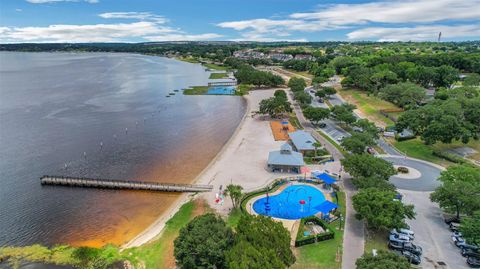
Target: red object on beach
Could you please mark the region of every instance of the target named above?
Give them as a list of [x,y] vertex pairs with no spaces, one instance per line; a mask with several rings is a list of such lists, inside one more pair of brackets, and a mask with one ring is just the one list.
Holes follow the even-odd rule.
[[300,204],[304,205],[306,203],[305,200],[300,200]]

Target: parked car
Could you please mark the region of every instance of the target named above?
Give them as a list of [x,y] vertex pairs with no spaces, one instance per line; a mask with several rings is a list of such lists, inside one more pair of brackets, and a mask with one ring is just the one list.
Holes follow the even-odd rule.
[[325,128],[326,127],[326,123],[320,123],[319,126],[321,128]]
[[451,225],[449,224],[453,222],[460,223],[460,218],[458,218],[455,216],[444,214],[444,220],[446,224]]
[[409,237],[410,241],[414,240],[414,232],[410,230],[401,228],[403,229],[393,229],[390,231],[390,235],[394,234],[401,235],[405,235]]
[[408,235],[396,233],[390,233],[389,237],[389,241],[392,242],[409,242],[413,240]]
[[420,256],[422,255],[423,251],[421,247],[410,242],[402,242],[390,241],[388,245],[388,246],[390,249],[399,250],[403,250],[411,252],[413,254]]
[[402,256],[406,258],[410,263],[417,265],[421,263],[421,259],[420,256],[414,254],[408,251],[404,250],[393,250],[393,252],[400,256]]
[[471,256],[473,257],[480,258],[480,250],[476,249],[463,248],[462,250],[461,248],[461,255],[465,257],[469,257]]
[[450,230],[453,232],[455,232],[459,230],[460,224],[461,223],[455,222],[451,222],[449,225]]
[[338,136],[336,140],[339,142],[340,142],[346,137],[342,136],[339,136],[339,138]]
[[461,242],[457,242],[456,246],[462,249],[468,249],[477,250],[480,248],[477,245],[469,244],[465,241]]
[[480,258],[472,257],[468,257],[466,262],[467,262],[468,265],[473,268],[480,268]]
[[465,243],[465,239],[462,237],[452,236],[451,239],[452,237],[452,242],[453,242],[455,246],[459,247],[460,242],[461,243]]
[[462,233],[458,231],[456,231],[452,233],[452,236],[457,237],[462,237]]

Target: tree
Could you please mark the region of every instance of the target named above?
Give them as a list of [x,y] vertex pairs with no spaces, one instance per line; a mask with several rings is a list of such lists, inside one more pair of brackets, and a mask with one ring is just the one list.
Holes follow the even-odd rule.
[[363,133],[367,133],[368,134],[374,139],[378,139],[379,137],[378,133],[380,132],[373,122],[371,122],[367,119],[358,119],[353,125],[361,129]]
[[296,91],[295,93],[294,91],[294,96],[295,100],[297,100],[301,104],[306,105],[311,103],[312,101],[312,97],[307,93],[303,91]]
[[329,117],[330,115],[330,110],[326,108],[313,107],[309,106],[303,110],[303,113],[306,118],[315,124],[317,124],[321,121]]
[[426,97],[426,93],[425,89],[414,84],[410,82],[404,82],[396,84],[388,85],[380,90],[379,95],[381,98],[395,104],[400,107],[408,109],[415,107],[419,105],[424,101]]
[[278,98],[282,98],[286,100],[288,99],[287,96],[286,92],[283,90],[276,90],[274,93],[274,97]]
[[435,69],[436,75],[434,78],[433,82],[435,86],[440,87],[450,87],[453,83],[459,79],[459,73],[458,69],[455,68],[447,65],[443,65]]
[[372,146],[376,144],[375,141],[372,136],[371,136],[367,133],[354,133],[349,137],[347,137],[342,140],[341,144],[346,150],[351,152],[355,154],[360,154],[364,153],[367,147]]
[[353,111],[356,107],[354,105],[348,104],[341,104],[343,105],[338,105],[334,106],[331,108],[332,116],[337,120],[344,123],[349,124],[353,123],[356,121],[356,117],[354,116]]
[[360,189],[372,188],[376,188],[380,190],[389,191],[395,191],[396,187],[392,184],[386,180],[374,177],[369,177],[365,178],[354,178],[352,181],[355,186]]
[[304,79],[303,78],[293,77],[288,82],[288,87],[290,87],[293,92],[297,92],[301,91],[303,92],[307,85]]
[[385,180],[387,180],[392,176],[396,174],[396,172],[392,164],[382,159],[376,157],[369,154],[363,153],[365,154],[351,154],[346,156],[341,162],[346,172],[355,178],[364,178],[373,177]]
[[259,105],[259,109],[258,113],[264,115],[268,114],[270,117],[275,118],[285,113],[290,112],[292,111],[290,101],[289,103],[286,99],[281,96],[277,96],[262,100]]
[[471,73],[473,74],[469,74],[464,80],[463,85],[468,86],[480,86],[480,75],[476,73]]
[[435,190],[430,196],[430,199],[434,202],[439,203],[440,207],[446,209],[446,210],[455,212],[458,219],[461,213],[472,215],[475,211],[480,210],[480,199],[478,199],[480,192],[480,169],[464,165],[460,165],[456,166],[452,166],[441,173],[439,179],[443,184]]
[[[243,214],[240,219],[237,228],[237,232],[235,238],[235,245],[227,254],[227,262],[229,268],[287,268],[295,262],[295,257],[292,252],[290,246],[290,234],[280,222],[275,221],[268,217],[262,216],[255,216]],[[270,264],[272,267],[251,267],[244,263],[253,264]],[[247,250],[241,256],[239,253],[243,249]],[[248,260],[253,257],[254,260]],[[262,255],[261,259],[258,255]]]
[[233,208],[237,208],[242,197],[242,193],[243,187],[239,185],[228,184],[225,190],[225,195],[227,195],[231,198],[232,202]]
[[467,243],[480,245],[480,211],[475,211],[471,217],[467,217],[463,219],[460,228],[460,233],[461,231],[463,237],[469,242]]
[[75,249],[72,256],[79,261],[78,266],[83,269],[101,269],[106,267],[114,261],[107,261],[102,255],[102,250],[98,248],[86,247],[80,247]]
[[375,256],[370,253],[366,253],[356,261],[356,269],[411,269],[413,268],[405,257],[401,256],[389,251],[379,250]]
[[233,243],[233,233],[231,229],[227,227],[223,219],[211,213],[209,213],[195,218],[180,230],[179,236],[174,240],[174,255],[177,261],[177,265],[181,268],[226,268],[225,258],[225,254],[231,247]]
[[415,214],[413,205],[405,205],[400,201],[395,199],[396,193],[392,191],[386,191],[375,188],[369,188],[367,189],[362,189],[356,194],[352,198],[354,210],[357,212],[356,217],[361,220],[365,220],[367,222],[367,226],[372,229],[385,229],[389,230],[395,228],[406,228],[405,218],[414,219]]
[[321,148],[322,146],[322,144],[317,141],[316,140],[313,144],[313,145],[315,149],[315,157],[317,157],[317,152],[318,148]]
[[328,96],[336,94],[337,90],[336,92],[335,88],[331,87],[323,87],[323,89],[322,89],[325,93]]

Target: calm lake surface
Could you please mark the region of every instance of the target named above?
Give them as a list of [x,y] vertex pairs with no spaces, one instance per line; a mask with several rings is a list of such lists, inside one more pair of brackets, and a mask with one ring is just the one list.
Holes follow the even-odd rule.
[[38,178],[45,174],[188,183],[206,167],[234,132],[245,112],[245,105],[242,98],[230,96],[185,96],[179,93],[167,99],[168,93],[195,85],[206,85],[209,75],[202,66],[159,57],[130,54],[83,53],[22,53],[0,52],[0,246],[16,245],[69,243],[75,245],[101,246],[107,243],[123,244],[149,226],[179,195],[134,191],[120,191],[41,186]]

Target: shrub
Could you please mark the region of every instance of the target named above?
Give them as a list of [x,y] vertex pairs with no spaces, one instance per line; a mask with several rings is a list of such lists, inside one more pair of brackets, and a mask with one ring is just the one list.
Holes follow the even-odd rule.
[[397,171],[400,173],[408,173],[409,171],[410,170],[406,167],[401,167],[403,166],[399,167],[398,166]]

